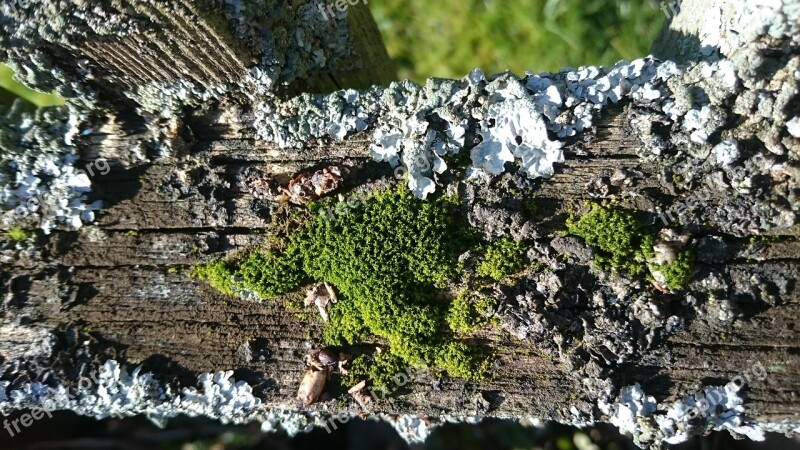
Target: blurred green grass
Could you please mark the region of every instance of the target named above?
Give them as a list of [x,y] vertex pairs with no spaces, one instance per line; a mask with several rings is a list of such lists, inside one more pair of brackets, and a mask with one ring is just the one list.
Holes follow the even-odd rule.
[[13,72],[11,68],[3,64],[0,64],[0,89],[4,89],[9,92],[30,102],[39,107],[53,106],[58,105],[63,105],[65,101],[56,95],[53,95],[29,89],[12,78]]
[[421,81],[428,77],[460,78],[477,66],[489,74],[509,69],[520,76],[528,68],[535,72],[556,71],[565,66],[594,65],[611,65],[622,59],[632,59],[646,55],[664,19],[656,0],[371,0],[368,4],[375,18],[391,57],[396,61],[400,77]]
[[[390,55],[396,62],[400,77],[422,82],[429,77],[461,78],[477,66],[489,74],[510,70],[519,75],[529,68],[535,72],[556,71],[563,67],[585,65],[610,65],[621,59],[631,59],[646,55],[664,19],[657,0],[369,0],[368,4],[376,20]],[[58,97],[28,89],[11,79],[11,69],[0,63],[0,87],[39,106],[49,106],[63,103]]]

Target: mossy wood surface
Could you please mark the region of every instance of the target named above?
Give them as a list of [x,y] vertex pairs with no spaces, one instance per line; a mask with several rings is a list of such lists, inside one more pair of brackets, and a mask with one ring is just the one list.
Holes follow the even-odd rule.
[[[115,165],[109,174],[93,180],[93,188],[106,203],[95,224],[97,233],[58,231],[42,238],[43,260],[19,258],[3,266],[1,315],[6,319],[25,317],[25,328],[50,328],[59,338],[53,369],[73,373],[72,356],[79,343],[87,340],[96,359],[114,358],[130,367],[140,364],[158,376],[191,384],[199,372],[234,370],[235,378],[249,382],[267,407],[284,407],[296,394],[303,372],[303,356],[322,342],[320,318],[309,309],[304,316],[278,300],[256,303],[224,296],[190,276],[191,267],[261,243],[265,233],[282,225],[242,184],[240,175],[251,168],[278,175],[348,161],[363,166],[338,192],[345,193],[386,169],[371,161],[368,136],[357,135],[340,143],[313,143],[303,150],[289,150],[241,136],[249,124],[239,105],[230,99],[210,102],[185,113],[171,140],[177,156],[143,164]],[[667,337],[657,354],[604,369],[619,387],[641,382],[647,393],[661,399],[676,398],[703,385],[723,384],[757,361],[767,369],[767,380],[748,386],[749,413],[760,421],[798,420],[800,413],[800,299],[796,287],[800,250],[796,228],[774,232],[769,239],[725,235],[729,256],[717,266],[747,282],[739,289],[758,292],[762,281],[785,277],[793,279],[788,294],[744,304],[735,325],[726,328],[707,320],[694,320],[678,295],[664,296],[671,314],[686,315],[687,327]],[[88,155],[113,158],[129,151],[130,144],[144,139],[147,132],[125,120],[136,111],[124,100],[115,101],[114,92],[151,81],[170,81],[190,73],[199,85],[233,80],[247,65],[247,52],[218,21],[206,20],[191,2],[179,1],[169,11],[122,2],[155,28],[119,40],[87,37],[84,54],[105,76],[92,84],[102,96],[100,114],[121,117],[110,136],[85,148]],[[472,340],[492,350],[491,377],[479,383],[448,379],[434,388],[429,382],[411,385],[408,393],[380,406],[383,412],[429,415],[535,417],[572,422],[570,408],[582,402],[580,381],[565,375],[571,368],[529,341],[517,339],[495,326],[474,332]],[[637,151],[643,144],[630,128],[631,105],[624,103],[604,111],[590,139],[575,139],[565,147],[566,161],[535,190],[537,231],[544,242],[565,233],[568,217],[585,201],[599,201],[591,189],[597,178],[621,170],[636,175],[638,196],[623,197],[616,207],[652,214],[657,205],[677,204],[681,198],[658,180],[665,169],[658,161],[641,159]],[[325,92],[340,87],[387,81],[386,54],[374,49],[366,52],[376,59],[350,81],[333,74],[320,74],[309,89]],[[7,358],[25,336],[0,336],[0,354]],[[53,46],[50,57],[71,61],[77,56]],[[376,38],[374,24],[366,24],[363,42]],[[330,402],[308,408],[334,411],[340,406]],[[247,343],[253,357],[245,357],[241,349]],[[286,297],[296,302],[298,293]]]
[[[226,297],[188,276],[189,267],[260,242],[271,221],[249,210],[250,196],[236,188],[235,174],[244,166],[293,168],[299,163],[270,155],[263,146],[225,134],[232,126],[217,123],[218,139],[204,142],[207,149],[182,161],[196,177],[188,185],[198,186],[210,183],[215,187],[205,190],[196,187],[186,194],[164,192],[178,167],[174,164],[154,164],[135,171],[114,170],[99,184],[111,204],[97,223],[109,236],[100,243],[74,232],[56,232],[48,239],[49,267],[32,269],[21,259],[5,274],[6,307],[34,318],[34,324],[89,338],[99,355],[109,356],[166,376],[179,376],[190,382],[192,373],[219,370],[235,370],[238,377],[255,385],[267,403],[281,404],[294,396],[303,373],[304,342],[317,345],[321,340],[320,320],[314,313],[302,321],[279,301],[256,303]],[[795,323],[800,314],[800,299],[794,294],[778,306],[751,312],[752,318],[734,329],[720,330],[695,320],[687,330],[669,338],[667,346],[674,359],[656,364],[632,365],[618,375],[624,384],[642,382],[653,395],[668,397],[674,387],[733,378],[755,358],[769,370],[768,384],[755,385],[748,394],[759,420],[777,420],[793,417],[800,412],[800,401],[794,393],[800,390],[800,331]],[[574,393],[572,381],[564,377],[564,368],[529,344],[500,331],[479,333],[478,337],[497,353],[494,379],[480,384],[449,381],[437,392],[427,385],[413,386],[413,392],[390,406],[392,413],[463,414],[487,413],[476,409],[474,397],[484,392],[498,403],[488,413],[501,416],[530,415],[568,420]],[[625,167],[647,172],[656,170],[625,154],[639,144],[624,133],[619,112],[608,117],[598,128],[603,138],[585,150],[585,158],[568,160],[558,174],[540,189],[543,212],[553,230],[563,229],[565,203],[583,199],[582,189],[601,169]],[[729,267],[766,279],[793,269],[800,259],[800,242],[791,236],[752,250],[747,239],[739,239]],[[368,148],[356,141],[331,148],[327,155],[366,157]],[[265,356],[263,361],[245,362],[238,349],[250,341],[254,351]],[[225,151],[235,142],[237,151]]]

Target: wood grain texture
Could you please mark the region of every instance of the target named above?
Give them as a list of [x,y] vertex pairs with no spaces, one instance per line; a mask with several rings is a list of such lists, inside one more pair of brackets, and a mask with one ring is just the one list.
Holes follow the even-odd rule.
[[[166,376],[190,382],[192,373],[233,369],[238,377],[254,385],[267,406],[280,406],[294,396],[301,377],[304,352],[321,343],[320,323],[313,311],[289,311],[280,300],[256,303],[224,297],[188,275],[187,267],[258,244],[272,221],[252,207],[258,201],[236,186],[236,175],[245,167],[269,169],[286,158],[266,143],[240,140],[233,151],[225,151],[236,136],[226,134],[227,125],[218,123],[219,140],[202,143],[203,149],[175,163],[152,163],[134,172],[116,169],[99,182],[99,190],[110,203],[95,225],[106,233],[102,240],[92,239],[84,233],[56,232],[47,241],[48,264],[43,268],[30,269],[21,260],[11,270],[2,287],[5,297],[18,299],[4,304],[5,314],[19,314],[17,302],[36,315],[35,325],[55,329],[72,328],[92,337],[106,355]],[[797,417],[800,411],[800,329],[794,325],[800,314],[800,298],[794,293],[774,307],[749,312],[749,317],[727,330],[697,319],[684,331],[670,337],[663,350],[672,356],[658,363],[628,363],[615,374],[622,384],[642,383],[648,393],[663,399],[701,384],[724,383],[757,360],[768,370],[768,379],[751,384],[747,395],[759,420],[777,420]],[[490,414],[502,417],[534,416],[570,421],[570,406],[582,400],[558,359],[539,351],[531,342],[515,339],[499,329],[474,335],[474,340],[489,346],[495,356],[491,380],[479,384],[447,380],[435,389],[427,383],[415,385],[410,392],[383,406],[387,412],[438,415]],[[583,158],[568,159],[537,193],[547,214],[557,217],[566,211],[565,204],[586,199],[584,185],[602,170],[629,167],[640,171],[646,181],[657,168],[629,155],[639,143],[619,125],[624,111],[612,112],[599,126],[597,144],[582,145]],[[753,248],[742,239],[727,270],[747,272],[751,277],[771,279],[776,273],[796,273],[800,242],[790,239]],[[312,149],[300,165],[311,165],[322,157],[363,157],[366,153],[365,141],[356,139],[340,144]],[[240,348],[248,342],[254,357],[248,362]],[[479,408],[478,395],[491,400],[489,410]],[[177,171],[189,174],[177,189]],[[18,285],[27,285],[25,292],[14,289]]]
[[[2,266],[0,317],[28,328],[51,330],[59,339],[52,368],[68,373],[75,348],[67,344],[75,334],[87,340],[96,359],[114,358],[129,366],[140,364],[160,378],[191,384],[199,372],[233,370],[236,378],[250,383],[267,408],[280,408],[292,401],[303,373],[303,356],[321,343],[321,325],[313,311],[290,309],[282,299],[258,303],[222,296],[188,275],[189,267],[257,246],[266,232],[281,226],[281,217],[242,186],[242,174],[255,168],[266,173],[291,175],[308,168],[347,161],[360,168],[335,195],[346,194],[388,168],[370,161],[368,136],[358,134],[338,143],[310,142],[304,149],[284,149],[253,138],[238,108],[244,100],[238,96],[186,110],[172,139],[174,155],[128,163],[132,147],[150,139],[141,122],[128,102],[112,94],[153,83],[167,83],[182,79],[209,88],[218,83],[238,83],[251,57],[221,22],[184,0],[169,5],[122,0],[119,9],[154,26],[122,38],[87,38],[84,53],[98,71],[92,83],[105,97],[96,114],[121,117],[119,125],[107,129],[109,134],[80,148],[85,162],[101,155],[117,162],[109,174],[93,179],[93,194],[106,203],[93,226],[79,232],[59,230],[41,239],[41,254],[22,256]],[[643,357],[597,369],[597,377],[609,377],[617,387],[638,383],[660,400],[675,400],[704,386],[723,384],[757,362],[766,367],[767,379],[749,382],[747,394],[751,415],[760,421],[800,420],[800,298],[796,286],[800,265],[800,242],[793,230],[779,230],[766,240],[724,235],[730,254],[725,262],[704,264],[699,270],[735,274],[733,291],[741,299],[738,319],[729,326],[694,314],[684,298],[663,295],[664,309],[686,320],[686,326]],[[593,401],[560,355],[494,327],[471,336],[472,343],[486,345],[492,353],[491,378],[480,383],[447,379],[421,382],[380,406],[380,412],[430,415],[529,417],[573,421],[572,408]],[[657,208],[678,204],[682,199],[663,181],[664,161],[639,157],[643,144],[629,126],[630,103],[606,109],[593,130],[565,146],[566,160],[551,178],[538,183],[533,195],[538,207],[537,239],[545,245],[563,232],[566,219],[583,201],[599,199],[586,186],[619,170],[632,174],[635,195],[618,195],[617,205],[653,216]],[[394,73],[366,8],[359,4],[352,12],[358,71],[338,67],[297,84],[301,91],[325,92],[340,87],[386,83]],[[0,356],[10,360],[25,337],[0,338]],[[788,291],[776,294],[770,280],[787,279]],[[330,402],[309,409],[335,411],[342,406]],[[579,320],[564,313],[564,322]],[[710,291],[698,283],[692,290]]]

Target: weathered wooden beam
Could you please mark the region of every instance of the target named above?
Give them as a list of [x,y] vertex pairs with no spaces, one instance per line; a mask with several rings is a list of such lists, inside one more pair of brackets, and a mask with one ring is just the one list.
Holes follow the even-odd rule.
[[[249,171],[288,176],[337,163],[354,168],[336,194],[348,195],[393,172],[388,163],[371,161],[375,153],[393,151],[380,135],[403,135],[397,156],[413,177],[438,179],[437,192],[458,192],[470,226],[488,240],[504,234],[524,240],[537,266],[509,284],[494,283],[502,307],[495,313],[500,325],[475,332],[468,339],[491,350],[491,379],[470,383],[432,373],[403,386],[394,398],[373,403],[370,413],[401,415],[393,421],[410,440],[422,437],[408,417],[425,416],[434,422],[476,416],[549,419],[578,424],[605,419],[634,434],[643,447],[722,427],[755,436],[760,431],[797,431],[800,411],[800,330],[793,325],[799,316],[797,212],[799,140],[795,130],[798,9],[791,3],[753,7],[724,1],[718,37],[690,25],[715,10],[702,0],[686,1],[664,36],[680,37],[677,53],[662,53],[686,63],[680,66],[646,60],[611,71],[484,79],[477,72],[462,80],[436,80],[421,88],[409,83],[315,96],[289,94],[386,82],[392,76],[385,53],[374,45],[377,34],[362,4],[347,10],[355,54],[343,55],[337,41],[328,47],[332,67],[318,69],[296,60],[315,51],[294,42],[313,41],[329,26],[312,5],[283,5],[288,21],[267,38],[254,32],[256,23],[275,25],[278,14],[258,17],[201,3],[122,2],[100,5],[121,28],[83,29],[62,39],[41,33],[30,43],[4,49],[17,65],[42,71],[43,54],[74,91],[69,110],[53,117],[67,124],[77,114],[79,134],[89,128],[89,136],[67,149],[81,156],[80,165],[107,158],[109,170],[91,177],[93,196],[106,202],[95,218],[77,230],[60,224],[49,234],[2,244],[2,322],[0,388],[23,390],[27,378],[76,387],[78,376],[96,372],[109,359],[153,373],[162,387],[191,386],[200,373],[233,370],[253,391],[215,381],[228,400],[209,396],[194,404],[187,393],[174,405],[152,395],[138,401],[77,407],[67,399],[57,405],[86,414],[148,414],[164,416],[187,411],[233,421],[256,420],[294,430],[341,412],[358,413],[356,402],[323,401],[303,408],[294,399],[303,374],[303,356],[321,344],[321,322],[311,311],[286,307],[302,300],[302,291],[264,302],[225,297],[188,275],[190,266],[250,250],[305,208],[260,199],[244,182]],[[699,261],[686,287],[675,289],[593,268],[590,247],[564,231],[567,216],[583,211],[583,202],[607,200],[638,214],[650,226],[686,236]],[[502,121],[516,121],[518,139],[539,139],[542,173],[556,160],[553,176],[530,178],[526,158],[515,155],[490,182],[468,182],[447,172],[414,171],[414,151],[432,161],[432,149],[422,146],[428,130],[441,139],[447,125],[467,128],[461,154],[471,156],[472,166],[489,167],[483,151]],[[705,388],[716,405],[698,420],[664,416],[671,404]],[[10,114],[4,123],[2,146],[59,149],[58,139],[30,141],[14,133],[23,116]],[[37,405],[33,396],[8,401],[0,389],[0,409],[6,411]],[[746,375],[746,389],[721,400],[722,385]],[[637,383],[662,405],[657,412],[647,398],[627,399]],[[199,89],[178,99],[169,84],[183,80]],[[52,87],[53,79],[35,73],[27,78],[39,87]],[[599,87],[619,75],[619,95]],[[626,418],[625,400],[640,404],[641,410]],[[688,45],[714,41],[719,54]],[[618,101],[591,101],[599,93],[619,96]],[[34,123],[39,137],[48,122],[41,116]],[[740,394],[747,402],[746,412],[735,409]],[[258,47],[266,42],[286,44],[284,49]],[[84,58],[91,60],[83,70],[70,65]],[[470,165],[452,156],[449,166]],[[362,69],[343,71],[355,60]],[[84,7],[58,3],[73,12]],[[768,17],[762,24],[751,8]],[[48,16],[26,13],[31,21]]]

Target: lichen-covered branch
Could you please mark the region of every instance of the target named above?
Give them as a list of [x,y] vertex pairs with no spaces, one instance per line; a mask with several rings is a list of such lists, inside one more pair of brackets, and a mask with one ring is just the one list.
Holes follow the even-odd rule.
[[[368,44],[375,34],[360,8],[331,18],[315,2],[259,8],[188,2],[52,3],[40,10],[2,10],[3,20],[19,25],[0,32],[4,54],[33,87],[59,89],[68,106],[34,113],[12,108],[0,123],[4,222],[0,357],[0,411],[47,405],[99,416],[146,414],[158,422],[183,412],[237,422],[254,420],[295,432],[311,424],[327,426],[331,414],[366,414],[390,419],[410,441],[423,439],[430,424],[483,417],[541,418],[579,425],[610,420],[644,447],[675,443],[716,428],[759,439],[765,431],[797,432],[800,331],[793,324],[800,316],[798,227],[798,2],[787,0],[749,4],[687,0],[653,49],[656,55],[606,68],[586,67],[554,73],[486,75],[476,70],[459,80],[429,80],[423,87],[407,81],[390,83],[385,54]],[[354,58],[383,69],[341,74]]]

